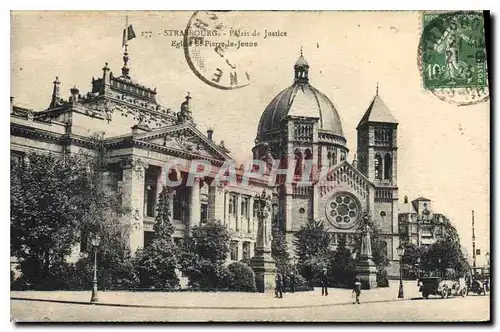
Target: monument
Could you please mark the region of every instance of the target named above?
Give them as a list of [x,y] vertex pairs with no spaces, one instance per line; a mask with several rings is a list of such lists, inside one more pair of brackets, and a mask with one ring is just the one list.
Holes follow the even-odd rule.
[[255,200],[258,205],[258,229],[257,233],[255,254],[251,261],[251,266],[255,274],[255,278],[257,290],[262,293],[270,290],[274,291],[275,285],[275,281],[276,265],[271,253],[272,232],[271,231],[271,194],[268,195],[264,189],[261,195],[256,195]]
[[377,282],[376,278],[377,270],[376,266],[373,261],[371,246],[370,229],[370,217],[367,213],[363,217],[361,228],[361,245],[359,259],[357,263],[356,270],[357,277],[360,281],[364,289],[371,289],[377,287]]

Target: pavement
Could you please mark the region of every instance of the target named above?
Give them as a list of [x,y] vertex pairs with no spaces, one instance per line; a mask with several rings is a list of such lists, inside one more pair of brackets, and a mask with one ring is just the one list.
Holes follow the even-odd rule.
[[[358,323],[381,322],[488,322],[490,318],[490,297],[474,295],[444,299],[434,297],[427,299],[395,300],[393,296],[376,303],[375,292],[363,293],[365,301],[355,305],[340,298],[340,293],[335,290],[330,293],[329,297],[321,297],[320,292],[295,294],[279,299],[267,298],[267,295],[255,296],[240,295],[248,299],[258,300],[261,306],[273,301],[281,304],[293,305],[294,301],[307,306],[264,308],[250,302],[241,308],[231,307],[226,304],[237,297],[227,293],[195,293],[194,296],[200,304],[193,303],[191,308],[184,307],[174,308],[158,308],[103,305],[76,304],[63,302],[50,302],[23,300],[11,300],[10,305],[11,321],[20,323],[39,322],[132,322],[136,323],[151,322],[178,322],[182,323],[209,322],[276,322],[280,323],[301,322],[353,322]],[[212,303],[215,307],[199,309],[199,305]],[[137,296],[129,296],[130,301],[139,302]],[[171,293],[173,299],[182,298],[177,294]],[[85,300],[89,298],[91,294],[86,294]],[[335,293],[339,298],[330,297]],[[136,325],[145,330],[146,326]],[[178,305],[187,305],[187,301]],[[257,306],[249,310],[250,305]],[[156,294],[151,298],[157,298]],[[211,302],[206,298],[212,298]]]
[[[273,293],[211,292],[140,292],[98,291],[99,303],[90,303],[91,291],[11,291],[11,301],[41,302],[122,307],[134,307],[174,309],[219,309],[223,310],[266,309],[305,308],[353,304],[352,290],[347,289],[329,288],[329,296],[322,296],[320,287],[313,291],[290,293],[284,293],[283,298],[275,298]],[[398,299],[399,281],[390,281],[389,287],[362,291],[360,298],[361,303],[380,303],[392,301],[403,301],[421,298],[416,281],[403,281],[405,299]]]

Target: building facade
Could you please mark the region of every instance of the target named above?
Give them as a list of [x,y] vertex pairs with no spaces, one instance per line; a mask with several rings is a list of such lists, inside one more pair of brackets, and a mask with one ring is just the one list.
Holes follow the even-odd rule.
[[[171,189],[176,240],[188,236],[192,227],[210,220],[221,220],[231,232],[231,261],[253,257],[257,227],[256,196],[265,190],[274,192],[272,219],[278,223],[292,249],[293,234],[309,219],[325,221],[335,240],[343,234],[353,243],[363,215],[367,212],[380,229],[390,262],[389,275],[398,275],[399,267],[396,249],[399,244],[397,168],[397,122],[377,92],[357,126],[357,151],[352,162],[348,161],[349,151],[338,111],[330,99],[309,84],[309,66],[302,53],[293,68],[294,78],[292,85],[278,94],[265,109],[260,119],[252,152],[254,159],[263,161],[268,167],[263,177],[241,182],[243,169],[236,169],[237,182],[218,181],[214,173],[233,159],[223,142],[215,143],[213,129],[203,133],[196,128],[196,114],[192,113],[189,93],[177,111],[163,106],[156,101],[157,92],[155,88],[146,87],[131,79],[126,52],[121,74],[116,77],[106,63],[99,78],[93,79],[90,92],[82,95],[76,87],[70,89],[69,99],[62,96],[58,77],[53,83],[53,92],[47,109],[38,111],[16,107],[11,98],[11,158],[23,159],[27,153],[44,151],[62,155],[89,149],[90,138],[97,133],[103,134],[109,164],[107,175],[109,187],[121,193],[124,202],[132,208],[126,221],[130,226],[129,242],[132,252],[147,245],[152,236],[157,197],[166,179],[179,183]],[[208,161],[213,167],[211,175],[196,178],[196,185],[187,187],[186,182],[190,175],[189,164],[194,160]],[[186,166],[166,167],[173,159],[184,161]],[[276,175],[272,171],[274,164],[287,171]],[[286,179],[285,172],[292,175]]]
[[418,246],[422,246],[427,247],[446,236],[448,225],[445,217],[441,214],[433,211],[431,200],[423,197],[419,197],[411,202],[407,201],[409,197],[405,196],[403,202],[399,206],[399,231],[402,242],[414,244]]

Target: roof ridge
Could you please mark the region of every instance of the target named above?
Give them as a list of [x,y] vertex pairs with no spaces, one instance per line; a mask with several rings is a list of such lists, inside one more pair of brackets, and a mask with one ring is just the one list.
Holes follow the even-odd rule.
[[366,111],[358,124],[357,129],[363,125],[370,122],[379,123],[387,123],[398,124],[398,122],[392,114],[387,106],[379,94],[376,94],[373,98]]

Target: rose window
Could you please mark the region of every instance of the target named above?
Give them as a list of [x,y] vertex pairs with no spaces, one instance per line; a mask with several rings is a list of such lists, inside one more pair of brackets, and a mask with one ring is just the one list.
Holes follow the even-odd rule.
[[341,228],[349,228],[353,226],[356,222],[360,214],[360,206],[359,202],[356,197],[348,193],[338,193],[330,198],[327,204],[326,209],[326,213],[328,220],[337,226]]

